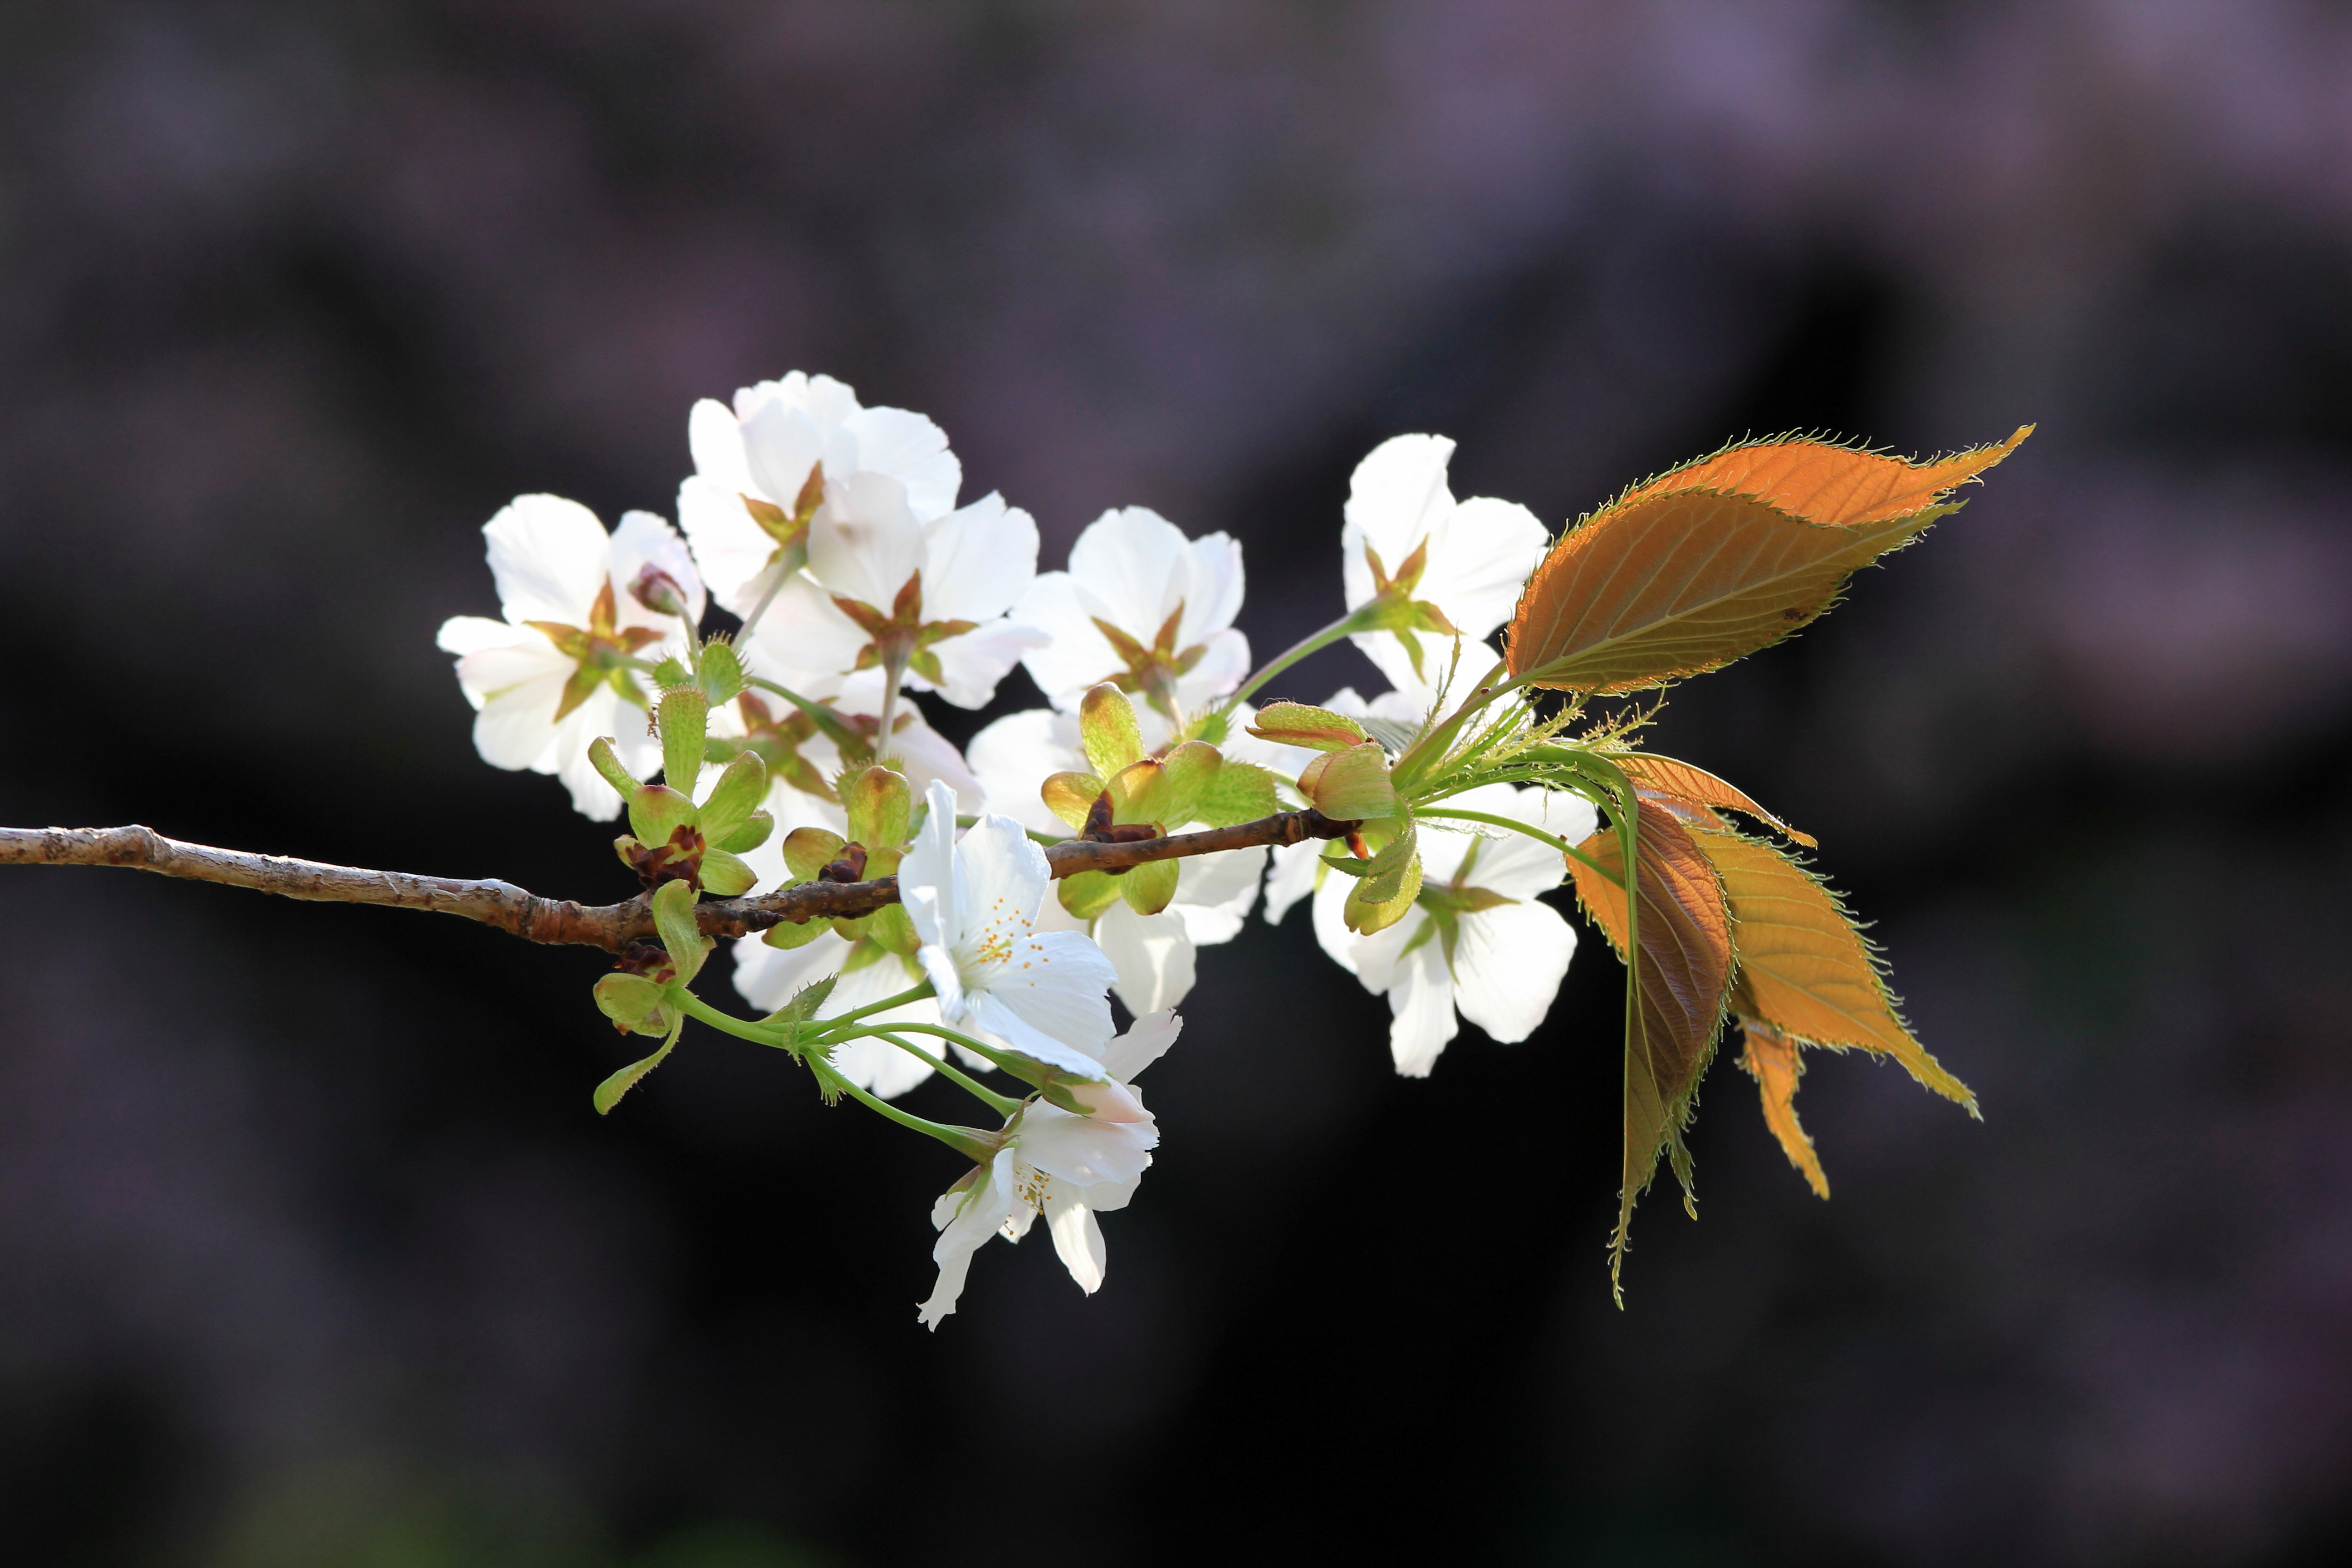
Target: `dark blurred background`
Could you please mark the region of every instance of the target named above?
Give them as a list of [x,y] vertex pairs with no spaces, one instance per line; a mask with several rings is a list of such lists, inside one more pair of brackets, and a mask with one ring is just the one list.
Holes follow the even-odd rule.
[[[436,626],[495,606],[478,527],[519,490],[671,511],[690,400],[802,366],[941,421],[969,477],[1036,512],[1051,563],[1103,507],[1133,503],[1245,540],[1261,653],[1336,613],[1339,510],[1354,460],[1400,430],[1458,437],[1456,490],[1523,500],[1555,526],[1633,479],[1744,433],[1822,428],[1924,455],[2042,427],[1961,513],[1801,638],[1681,692],[1657,737],[1806,826],[1890,955],[1923,1038],[1983,1097],[1982,1126],[1863,1058],[1817,1058],[1801,1101],[1837,1194],[1816,1202],[1763,1131],[1748,1080],[1718,1063],[1696,1135],[1705,1224],[1651,1195],[1617,1313],[1602,1255],[1614,1202],[1617,970],[1589,941],[1543,1033],[1508,1049],[1465,1031],[1425,1083],[1390,1074],[1383,1005],[1315,952],[1303,919],[1204,954],[1185,1040],[1148,1085],[1167,1141],[1089,1300],[1039,1242],[982,1254],[961,1314],[925,1335],[929,1203],[953,1160],[707,1031],[607,1121],[588,1090],[628,1053],[588,1005],[598,960],[435,921],[88,869],[0,871],[0,1533],[10,1563],[257,1568],[762,1568],[1383,1561],[1601,1564],[2293,1563],[2352,1545],[2352,840],[2341,810],[2352,784],[2352,11],[2310,0],[1217,3],[16,3],[0,5],[0,527],[18,674],[0,696],[0,822],[147,825],[203,841],[618,898],[625,879],[554,781],[482,766]],[[1311,700],[1369,669],[1341,649],[1284,684]]]

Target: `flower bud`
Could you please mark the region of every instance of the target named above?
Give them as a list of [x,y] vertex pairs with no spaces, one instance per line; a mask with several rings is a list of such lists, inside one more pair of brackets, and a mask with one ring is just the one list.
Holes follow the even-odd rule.
[[674,578],[649,562],[643,566],[629,586],[630,595],[646,610],[658,615],[681,618],[688,616],[689,607],[687,595]]
[[1129,1089],[1115,1081],[1091,1082],[1079,1081],[1065,1084],[1068,1097],[1097,1120],[1110,1122],[1134,1122],[1148,1120],[1150,1115]]

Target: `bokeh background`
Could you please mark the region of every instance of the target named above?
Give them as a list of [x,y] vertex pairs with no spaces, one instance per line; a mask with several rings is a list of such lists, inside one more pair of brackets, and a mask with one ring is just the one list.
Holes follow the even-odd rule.
[[[626,1050],[587,1005],[598,962],[460,924],[86,869],[0,871],[0,1533],[12,1563],[238,1568],[657,1568],[1350,1562],[1624,1564],[2297,1563],[2352,1544],[2352,11],[2313,0],[1453,0],[1273,4],[1264,0],[485,0],[472,5],[17,1],[0,6],[0,598],[18,674],[0,689],[0,822],[147,825],[197,840],[617,898],[622,874],[552,781],[483,768],[435,627],[494,607],[478,526],[519,490],[670,510],[690,400],[803,366],[941,420],[970,480],[1035,511],[1051,562],[1102,508],[1136,503],[1247,543],[1250,636],[1267,652],[1336,613],[1339,509],[1355,459],[1401,430],[1457,437],[1456,489],[1518,499],[1557,525],[1633,479],[1746,433],[1822,428],[1923,455],[2042,428],[1956,518],[1802,637],[1682,692],[1657,737],[1807,826],[1888,952],[1925,1040],[1983,1097],[1981,1126],[1861,1058],[1820,1059],[1802,1097],[1837,1194],[1816,1202],[1764,1134],[1747,1080],[1718,1063],[1696,1134],[1705,1223],[1652,1194],[1618,1313],[1603,1268],[1617,1140],[1614,965],[1589,942],[1544,1032],[1515,1048],[1465,1032],[1425,1083],[1390,1075],[1381,1005],[1315,952],[1303,920],[1204,954],[1185,1040],[1150,1084],[1167,1140],[1139,1202],[1112,1224],[1110,1285],[1084,1300],[1042,1245],[984,1253],[963,1310],[933,1337],[914,1327],[946,1156],[706,1032],[607,1121],[587,1096]],[[1339,649],[1284,684],[1311,700],[1369,669]]]

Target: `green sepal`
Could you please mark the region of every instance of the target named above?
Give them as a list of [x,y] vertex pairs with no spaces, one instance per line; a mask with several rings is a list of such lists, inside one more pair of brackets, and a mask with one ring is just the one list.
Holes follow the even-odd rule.
[[1327,752],[1311,762],[1299,776],[1297,788],[1315,808],[1334,821],[1365,821],[1395,816],[1398,808],[1386,753],[1377,742],[1368,740],[1343,749]]
[[1223,760],[1216,747],[1200,741],[1188,741],[1172,749],[1162,760],[1171,796],[1167,814],[1160,819],[1172,828],[1198,819],[1201,802],[1223,769]]
[[1213,827],[1229,826],[1271,816],[1281,809],[1276,791],[1276,775],[1257,765],[1227,759],[1203,786],[1192,807],[1192,818]]
[[1148,757],[1127,765],[1108,780],[1108,790],[1113,806],[1113,822],[1119,825],[1165,825],[1174,820],[1170,813],[1174,802],[1173,789],[1162,763]]
[[749,892],[758,880],[757,873],[738,856],[719,849],[707,847],[701,858],[699,875],[703,890],[716,898],[732,898]]
[[[761,1021],[765,1025],[791,1029],[796,1034],[799,1026],[813,1021],[816,1012],[829,997],[842,976],[836,973],[823,977],[798,989],[783,1005]],[[798,1049],[796,1041],[791,1048]]]
[[682,661],[674,657],[668,657],[658,662],[652,672],[651,678],[657,688],[663,689],[691,684],[693,680],[692,671]]
[[757,848],[767,841],[773,830],[774,819],[767,810],[754,810],[744,824],[713,847],[740,855]]
[[697,785],[702,767],[710,700],[697,687],[681,686],[664,692],[657,707],[657,725],[663,750],[666,783],[671,787],[690,795]]
[[1144,863],[1133,868],[1115,879],[1121,898],[1139,914],[1149,915],[1159,913],[1171,902],[1176,892],[1181,865],[1175,858]]
[[588,754],[592,763],[604,779],[625,802],[639,786],[640,782],[619,762],[611,738],[599,737],[590,744]]
[[866,917],[866,936],[887,952],[902,956],[912,956],[920,945],[919,939],[903,905],[892,902]]
[[695,915],[696,891],[681,879],[664,882],[651,898],[651,911],[658,935],[676,969],[675,984],[682,987],[690,984],[699,969],[713,942],[698,933]]
[[1055,894],[1066,911],[1081,920],[1091,920],[1120,899],[1119,879],[1100,871],[1087,871],[1056,880]]
[[824,866],[839,857],[846,841],[841,836],[819,827],[801,826],[787,835],[781,847],[782,858],[793,881],[798,883],[811,881]]
[[746,682],[740,658],[726,641],[711,640],[702,649],[698,670],[698,683],[711,706],[718,707],[731,701],[745,689]]
[[604,975],[595,984],[592,992],[597,1007],[622,1032],[660,1037],[671,1028],[676,1010],[667,1005],[667,988],[651,979],[630,973],[614,973]]
[[1091,689],[1080,701],[1080,725],[1082,747],[1095,773],[1108,780],[1146,754],[1131,702],[1115,685],[1105,683]]
[[1274,742],[1328,752],[1359,744],[1369,739],[1364,729],[1353,720],[1328,710],[1290,701],[1276,701],[1259,710],[1255,721],[1248,728],[1251,734]]
[[618,1070],[603,1081],[593,1092],[593,1101],[599,1115],[607,1114],[627,1091],[662,1062],[674,1047],[682,1031],[683,1018],[681,1014],[672,1026],[662,1046],[650,1056]]
[[1096,774],[1073,772],[1059,772],[1048,776],[1040,786],[1040,797],[1052,812],[1075,832],[1085,832],[1093,804],[1105,791],[1103,781]]
[[842,792],[847,816],[848,839],[864,845],[870,854],[879,848],[899,847],[908,841],[913,795],[904,776],[885,767],[870,766]]
[[1417,833],[1410,826],[1376,854],[1347,898],[1342,915],[1349,929],[1368,935],[1392,925],[1412,909],[1423,883],[1423,867],[1417,852]]
[[698,816],[691,798],[681,792],[664,785],[648,784],[636,787],[628,797],[628,816],[633,834],[646,845],[658,846],[667,843],[677,826],[696,825]]
[[806,945],[832,930],[828,921],[813,919],[802,922],[782,921],[768,929],[763,937],[765,943],[771,947],[787,951]]
[[698,808],[698,823],[707,840],[717,843],[726,840],[751,817],[767,794],[766,766],[757,753],[744,750],[727,763]]

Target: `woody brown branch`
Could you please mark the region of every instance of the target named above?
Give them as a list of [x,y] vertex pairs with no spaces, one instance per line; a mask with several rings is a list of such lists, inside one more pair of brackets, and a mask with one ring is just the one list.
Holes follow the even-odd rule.
[[[137,825],[109,828],[0,829],[0,863],[126,867],[167,876],[234,886],[295,899],[439,911],[475,920],[535,943],[587,945],[617,953],[631,941],[656,939],[646,896],[602,907],[541,898],[505,881],[417,876],[225,849],[178,841]],[[1246,847],[1341,837],[1355,825],[1333,821],[1312,809],[1283,813],[1234,826],[1128,843],[1069,840],[1045,847],[1048,866],[1056,879],[1088,871],[1116,872],[1154,861]],[[726,938],[766,930],[779,923],[866,915],[898,900],[895,878],[852,883],[814,882],[761,896],[702,902],[696,910],[703,933]]]

